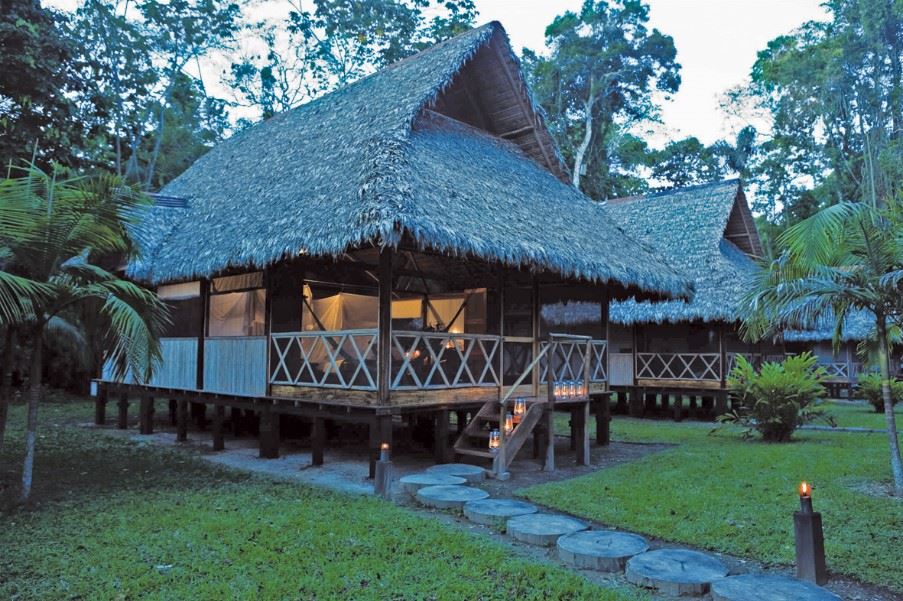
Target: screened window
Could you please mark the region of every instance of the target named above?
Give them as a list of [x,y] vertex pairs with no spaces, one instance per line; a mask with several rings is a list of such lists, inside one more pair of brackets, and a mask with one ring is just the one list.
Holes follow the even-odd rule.
[[213,278],[209,300],[208,335],[212,337],[223,336],[261,336],[265,334],[265,312],[266,296],[261,272]]

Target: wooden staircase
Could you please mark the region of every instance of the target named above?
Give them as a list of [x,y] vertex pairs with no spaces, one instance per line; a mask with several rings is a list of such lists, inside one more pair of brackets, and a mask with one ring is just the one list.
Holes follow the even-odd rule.
[[521,421],[510,434],[502,437],[500,448],[495,452],[490,452],[488,448],[489,435],[491,430],[500,428],[501,421],[505,411],[500,401],[490,401],[484,404],[468,423],[454,445],[454,450],[457,455],[471,456],[492,461],[492,471],[497,476],[504,474],[518,452],[530,438],[540,421],[547,403],[544,399],[528,398],[526,402],[526,412]]

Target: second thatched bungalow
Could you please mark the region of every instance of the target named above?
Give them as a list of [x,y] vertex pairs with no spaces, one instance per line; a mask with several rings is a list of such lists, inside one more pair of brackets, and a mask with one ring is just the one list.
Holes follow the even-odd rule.
[[[729,180],[646,195],[610,200],[604,210],[631,235],[647,241],[663,258],[693,279],[696,292],[692,299],[657,302],[636,299],[614,302],[611,307],[609,335],[611,388],[619,393],[622,406],[631,392],[630,412],[636,415],[651,411],[671,411],[676,418],[697,410],[697,398],[708,413],[723,410],[727,402],[726,379],[736,355],[742,354],[755,360],[784,354],[781,346],[765,342],[753,345],[740,340],[738,305],[756,267],[754,261],[762,255],[761,242],[741,184],[738,180]],[[689,396],[689,407],[684,407],[683,396]]]
[[[301,438],[309,437],[317,465],[334,424],[356,423],[368,428],[371,460],[382,443],[431,439],[437,461],[448,461],[453,454],[491,463],[500,474],[530,437],[550,468],[555,467],[552,420],[555,410],[571,413],[579,462],[588,462],[590,393],[607,390],[606,316],[609,299],[687,297],[693,286],[644,245],[625,234],[606,213],[574,189],[500,24],[492,23],[442,43],[320,99],[246,129],[213,149],[161,192],[169,201],[151,211],[143,261],[128,266],[129,276],[153,285],[173,307],[175,322],[163,342],[164,364],[150,383],[100,382],[99,421],[107,398],[141,399],[142,430],[151,429],[154,399],[172,400],[180,438],[186,437],[186,405],[213,406],[214,448],[223,448],[223,422],[259,428],[261,456],[276,456],[285,422],[300,423]],[[542,305],[576,301],[593,304],[596,318],[591,331],[575,332],[568,324],[542,319]],[[449,432],[451,412],[458,431]]]

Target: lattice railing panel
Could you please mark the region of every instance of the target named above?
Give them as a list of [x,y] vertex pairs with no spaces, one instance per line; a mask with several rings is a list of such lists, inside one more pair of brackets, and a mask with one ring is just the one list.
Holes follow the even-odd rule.
[[677,380],[721,381],[721,359],[719,353],[636,353],[636,379]]
[[441,389],[471,387],[499,387],[498,362],[500,340],[498,336],[439,332],[395,331],[392,337],[392,364],[391,387],[396,390],[417,389]]
[[[556,341],[556,347],[551,356],[543,357],[540,362],[540,382],[547,382],[550,358],[554,368],[555,381],[570,380],[584,380],[583,368],[587,349],[587,342],[590,342],[590,382],[605,382],[607,378],[607,340],[569,340],[565,339]],[[544,349],[549,345],[549,341],[543,341],[540,348]]]
[[376,353],[377,331],[373,329],[360,330],[326,331],[279,334],[271,334],[272,351],[270,384],[276,384],[366,390],[376,390]]

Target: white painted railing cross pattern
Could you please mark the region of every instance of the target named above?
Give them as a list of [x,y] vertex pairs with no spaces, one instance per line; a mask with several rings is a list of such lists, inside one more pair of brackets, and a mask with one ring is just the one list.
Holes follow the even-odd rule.
[[644,379],[719,381],[721,377],[720,370],[720,354],[714,353],[637,353],[637,378]]
[[[426,332],[400,332],[393,332],[393,344],[401,360],[397,368],[393,367],[392,388],[400,390],[409,389],[436,389],[472,386],[498,386],[498,378],[494,363],[499,347],[499,338],[495,336]],[[429,366],[427,373],[418,375],[415,362],[425,355]],[[472,365],[473,361],[480,361],[476,366],[480,376],[475,375]]]
[[[307,332],[271,335],[276,364],[270,380],[272,384],[304,385],[317,387],[368,390],[376,390],[377,386],[372,368],[375,364],[375,346],[377,338],[377,331],[368,329],[331,332]],[[298,350],[298,365],[293,376],[291,366],[293,348]]]

